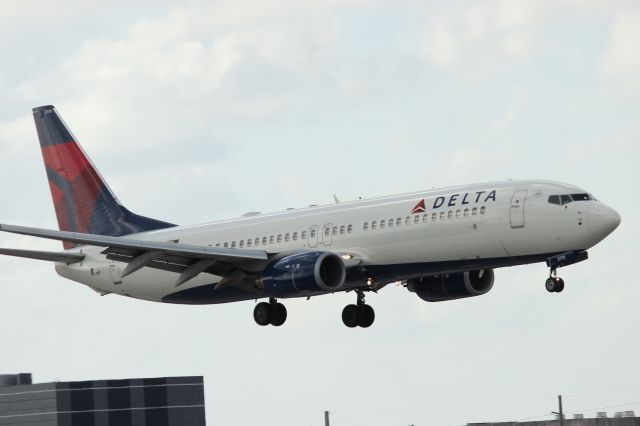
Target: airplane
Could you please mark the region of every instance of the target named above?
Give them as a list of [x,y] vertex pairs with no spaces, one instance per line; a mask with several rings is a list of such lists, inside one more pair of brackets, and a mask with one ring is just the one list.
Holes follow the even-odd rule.
[[370,327],[374,322],[375,312],[365,299],[366,292],[376,292],[391,283],[399,283],[425,301],[438,302],[482,295],[490,291],[494,283],[494,269],[545,261],[550,271],[544,285],[550,293],[560,293],[565,285],[556,269],[586,260],[590,249],[614,231],[621,222],[620,214],[577,186],[546,180],[508,180],[342,202],[265,214],[251,212],[235,219],[185,226],[137,215],[120,203],[53,106],[49,105],[32,109],[59,227],[58,231],[0,223],[0,231],[62,241],[64,251],[57,252],[0,248],[0,254],[54,262],[56,272],[63,277],[86,285],[102,295],[115,294],[157,302],[187,304],[214,304],[267,298],[254,306],[253,316],[256,324],[280,326],[287,320],[287,308],[278,300],[354,291],[357,301],[344,307],[341,320],[348,327]]

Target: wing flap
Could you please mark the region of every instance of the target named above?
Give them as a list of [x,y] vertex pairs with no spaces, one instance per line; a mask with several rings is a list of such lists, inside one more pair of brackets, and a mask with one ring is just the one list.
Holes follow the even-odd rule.
[[84,259],[85,255],[76,253],[54,252],[29,250],[0,248],[0,255],[5,255],[41,260],[63,263],[70,264],[79,262]]

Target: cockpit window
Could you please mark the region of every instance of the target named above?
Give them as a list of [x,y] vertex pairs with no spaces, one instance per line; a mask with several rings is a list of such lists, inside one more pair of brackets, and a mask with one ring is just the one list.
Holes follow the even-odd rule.
[[572,199],[575,201],[586,201],[593,200],[593,197],[589,194],[584,193],[580,194],[571,194]]
[[552,195],[548,197],[548,202],[552,204],[563,205],[567,204],[573,201],[586,201],[595,200],[595,198],[589,194],[585,193],[579,193],[581,194],[561,195]]

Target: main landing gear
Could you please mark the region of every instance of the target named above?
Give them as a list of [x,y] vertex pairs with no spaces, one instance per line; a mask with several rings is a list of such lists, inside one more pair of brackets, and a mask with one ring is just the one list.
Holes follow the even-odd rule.
[[373,308],[365,303],[365,298],[363,290],[356,290],[357,296],[357,303],[348,305],[343,309],[342,316],[343,323],[348,327],[353,328],[357,326],[367,328],[373,324],[375,317],[375,313]]
[[268,303],[264,302],[259,303],[255,306],[253,315],[256,323],[261,326],[265,326],[270,324],[274,326],[281,326],[286,321],[287,315],[287,311],[284,305],[277,302],[276,298],[270,298]]
[[557,272],[556,268],[551,268],[549,278],[546,280],[545,285],[546,290],[551,293],[556,292],[563,292],[565,284],[563,279],[557,276]]

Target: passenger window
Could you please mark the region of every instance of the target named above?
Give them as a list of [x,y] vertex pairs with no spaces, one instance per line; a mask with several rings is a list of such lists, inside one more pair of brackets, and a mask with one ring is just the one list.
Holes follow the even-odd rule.
[[483,215],[484,215],[486,211],[486,207],[484,206],[482,206],[480,210],[480,214]]
[[224,245],[225,248],[229,247],[228,246],[228,242],[225,242]]
[[285,236],[285,242],[289,242],[290,238],[290,234],[288,233],[286,233]]
[[347,229],[347,233],[352,233],[353,227],[351,224],[349,225],[348,225]]
[[262,239],[262,245],[266,245],[267,243],[267,238],[265,235]]
[[472,216],[478,215],[477,214],[477,209],[475,206],[472,210]]
[[561,204],[564,205],[570,203],[572,200],[571,196],[567,195],[562,195],[561,198]]
[[282,241],[282,234],[278,234],[277,239],[277,243],[281,243]]
[[388,220],[388,226],[389,228],[393,227],[394,223],[393,219],[392,218]]
[[295,241],[297,241],[298,235],[297,231],[296,233],[295,231],[292,236],[292,240]]
[[425,213],[422,218],[423,218],[423,223],[426,223],[428,221],[428,217],[429,215]]
[[216,247],[220,247],[220,243],[216,243]]
[[236,241],[233,241],[231,244],[231,248],[235,248],[236,246]]
[[341,226],[340,227],[340,234],[344,234],[345,232],[345,226],[343,225]]
[[334,227],[333,228],[333,235],[337,235],[338,231],[338,227],[336,226]]
[[548,197],[548,202],[552,204],[560,205],[560,196],[558,195],[552,195]]
[[452,219],[453,217],[453,211],[448,211],[447,217],[448,219]]
[[331,231],[332,230],[328,227],[325,227],[324,230],[324,234],[325,236],[329,236]]
[[469,215],[469,210],[470,209],[466,208],[464,210],[464,217],[468,217]]
[[407,216],[405,222],[406,225],[410,225],[411,223],[411,216]]
[[456,218],[460,218],[461,216],[461,210],[456,210]]
[[420,220],[420,219],[419,215],[415,215],[414,218],[414,224],[418,224]]
[[247,242],[247,247],[252,247],[253,244],[253,240],[252,239],[248,239]]
[[400,226],[402,224],[402,220],[401,218],[397,218],[396,221],[396,226]]
[[436,221],[437,219],[437,213],[433,213],[432,216],[432,221]]
[[316,230],[314,227],[312,230],[311,228],[310,234],[310,238],[315,238],[316,236]]
[[367,231],[369,226],[368,222],[364,222],[363,227],[363,231]]
[[385,227],[385,220],[381,220],[380,223],[380,229],[386,228]]
[[306,240],[307,236],[306,234],[308,233],[306,231],[302,231],[301,234],[301,238],[302,240]]
[[243,248],[244,246],[244,240],[240,240],[239,245],[240,248]]
[[272,244],[274,243],[275,239],[274,235],[271,235],[269,238],[269,243]]
[[374,230],[375,230],[377,226],[377,222],[376,221],[372,221],[371,225],[371,229]]
[[445,218],[445,212],[443,211],[441,212],[440,213],[440,220],[444,220]]

